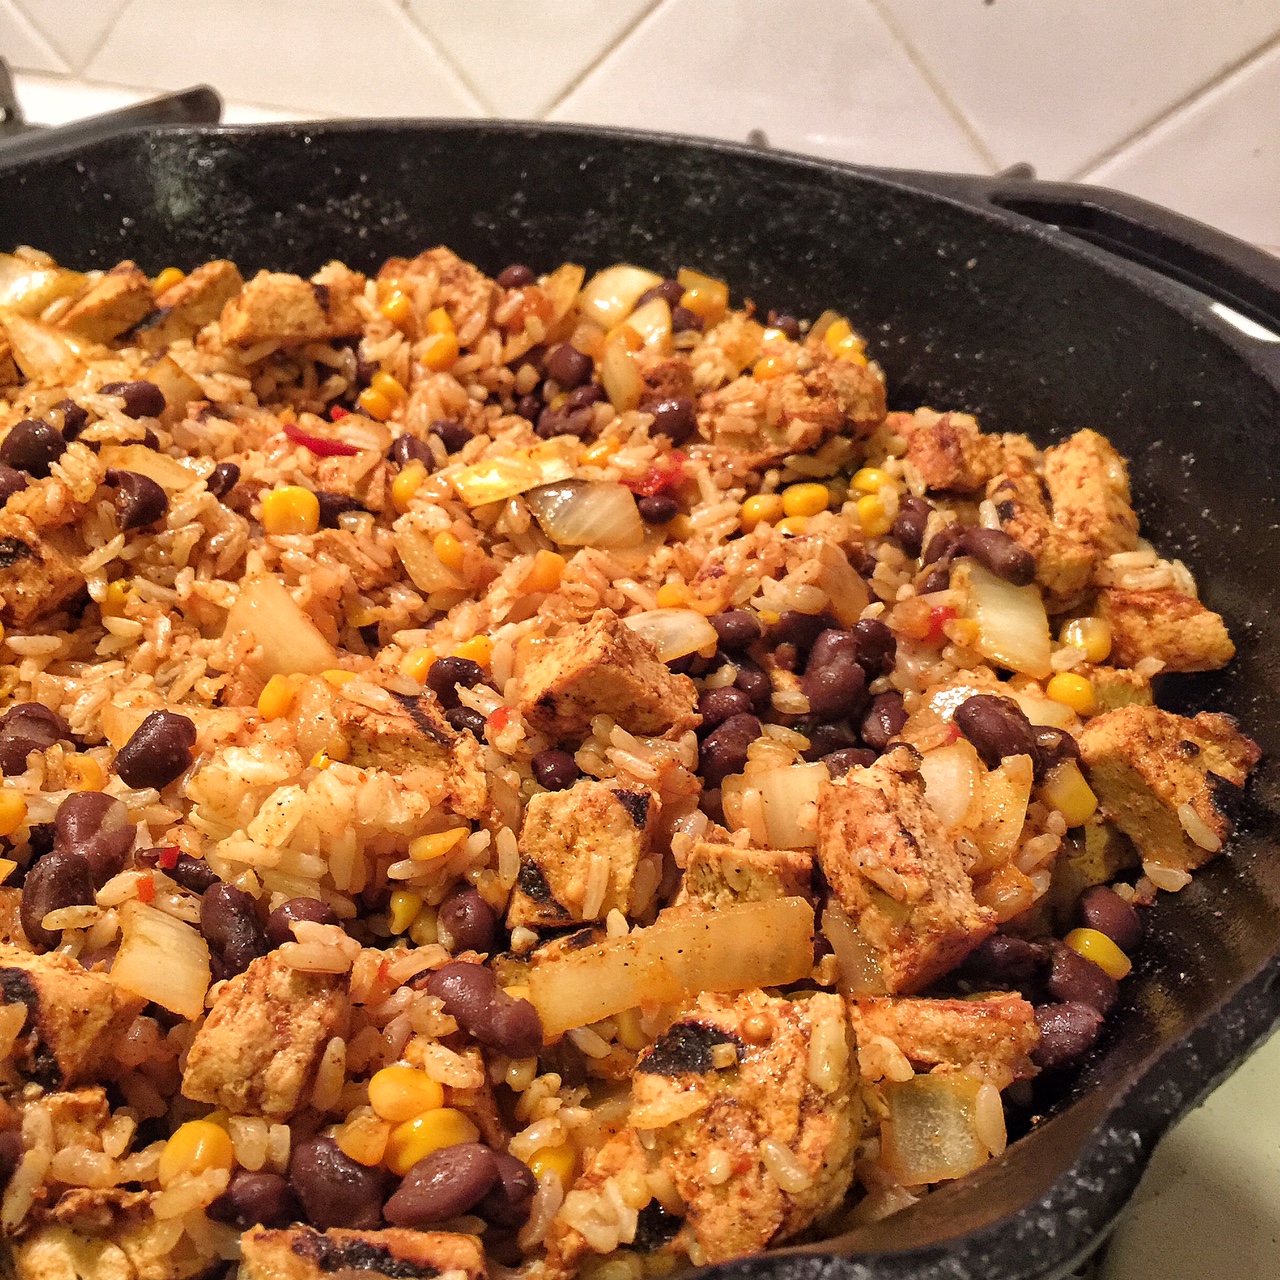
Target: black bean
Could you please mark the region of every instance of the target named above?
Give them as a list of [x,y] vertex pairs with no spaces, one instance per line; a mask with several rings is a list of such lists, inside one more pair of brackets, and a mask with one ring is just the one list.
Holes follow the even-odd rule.
[[867,746],[881,752],[902,729],[908,718],[901,692],[888,691],[875,696],[863,718],[860,729],[862,739]]
[[914,558],[920,555],[925,531],[929,516],[933,509],[931,504],[924,499],[910,494],[900,500],[899,511],[891,530],[891,534],[909,557]]
[[226,497],[239,481],[241,473],[238,465],[230,462],[224,462],[217,465],[206,482],[208,491],[220,500]]
[[470,689],[484,679],[484,671],[475,661],[457,657],[444,657],[436,660],[428,670],[426,683],[446,709],[458,706],[457,685]]
[[858,640],[852,631],[837,629],[826,629],[816,638],[809,652],[807,668],[815,671],[843,656],[856,660],[858,647]]
[[572,754],[559,749],[548,749],[535,754],[531,763],[534,776],[538,784],[551,791],[559,791],[570,787],[581,777],[581,773]]
[[747,760],[747,749],[761,734],[761,724],[755,715],[739,714],[727,720],[702,742],[699,753],[698,771],[708,788],[719,787],[727,776],[742,772]]
[[4,505],[12,495],[28,487],[29,482],[27,476],[20,471],[11,466],[0,463],[0,506]]
[[869,681],[892,672],[896,656],[896,638],[890,628],[880,619],[862,619],[854,625],[853,632],[857,639],[857,659],[866,671]]
[[570,342],[564,342],[551,349],[547,357],[545,367],[546,375],[555,381],[562,390],[571,390],[590,380],[593,369],[592,358],[578,350]]
[[159,416],[166,409],[166,399],[158,386],[150,381],[139,380],[133,381],[107,383],[100,388],[100,394],[122,397],[124,401],[123,412],[128,416],[134,418]]
[[770,327],[778,329],[784,333],[786,337],[792,341],[798,341],[801,333],[798,319],[792,315],[771,309],[767,315],[767,322]]
[[754,664],[740,663],[734,683],[734,687],[744,692],[751,699],[752,707],[757,715],[762,715],[770,708],[772,695],[772,682],[768,673]]
[[318,501],[320,525],[327,528],[338,528],[340,516],[351,512],[365,510],[357,499],[348,495],[329,491],[316,491],[315,495]]
[[212,1219],[246,1230],[256,1225],[272,1228],[283,1228],[298,1217],[297,1200],[287,1180],[281,1175],[266,1171],[251,1171],[240,1167],[232,1176],[226,1191],[209,1205],[206,1212]]
[[108,467],[103,483],[115,489],[114,501],[119,529],[125,531],[150,525],[164,516],[168,512],[169,500],[165,491],[155,480],[136,472]]
[[442,1000],[445,1012],[456,1019],[460,1027],[475,1039],[514,1058],[523,1058],[535,1055],[543,1047],[543,1034],[537,1011],[530,1002],[513,998],[499,987],[491,970],[483,965],[455,961],[432,973],[426,983],[426,991]]
[[645,409],[653,415],[654,420],[650,430],[650,435],[665,435],[674,447],[679,447],[687,441],[697,428],[697,419],[693,401],[686,397],[672,397],[657,401]]
[[593,383],[589,383],[577,388],[568,394],[564,402],[564,408],[570,411],[589,407],[595,404],[603,402],[606,398],[603,388]]
[[518,398],[515,405],[515,413],[533,422],[537,420],[543,408],[543,401],[540,395],[529,393]]
[[704,326],[703,318],[687,307],[678,305],[672,308],[671,314],[672,328],[673,332],[695,331],[701,332]]
[[920,596],[948,590],[950,584],[950,567],[939,567],[932,570],[922,578],[917,587],[917,592]]
[[1036,779],[1040,780],[1053,767],[1065,760],[1080,760],[1080,748],[1074,736],[1065,730],[1049,726],[1033,726],[1035,745],[1034,756]]
[[[537,1182],[528,1166],[522,1161],[504,1152],[499,1152],[494,1154],[500,1172],[498,1181],[477,1207],[476,1211],[480,1217],[494,1226],[512,1228],[522,1227],[528,1219],[537,1189]],[[486,1252],[490,1251],[486,1232]]]
[[160,789],[176,779],[191,765],[197,735],[195,726],[190,719],[176,712],[156,711],[148,715],[117,755],[115,763],[116,772],[127,785],[135,788],[152,787]]
[[675,498],[666,492],[638,497],[636,503],[641,518],[648,524],[658,525],[667,524],[679,511],[679,504]]
[[734,716],[750,713],[753,709],[752,701],[746,693],[732,686],[704,690],[699,696],[698,711],[702,718],[701,730],[709,732]]
[[1064,942],[1054,942],[1050,947],[1051,963],[1046,989],[1056,1000],[1086,1004],[1105,1016],[1115,1004],[1119,993],[1118,984],[1100,967],[1082,956]]
[[955,724],[976,749],[984,764],[991,769],[997,768],[1004,757],[1025,754],[1035,759],[1036,745],[1033,728],[1021,708],[1011,699],[995,695],[981,694],[968,697],[956,708],[953,718]]
[[720,647],[727,652],[741,652],[762,637],[763,629],[755,614],[746,610],[732,610],[712,616],[709,620],[717,633]]
[[846,722],[841,721],[832,723],[813,722],[797,727],[809,740],[809,746],[802,753],[804,759],[813,762],[837,751],[858,746],[858,738]]
[[505,289],[518,289],[532,283],[535,277],[533,272],[527,265],[516,263],[504,268],[496,278],[496,284]]
[[706,657],[699,653],[693,652],[680,657],[669,660],[667,664],[672,673],[687,675],[693,678],[704,676],[718,665],[715,657]]
[[839,629],[838,621],[826,613],[816,614],[807,614],[796,611],[784,611],[777,622],[769,629],[768,640],[774,646],[789,644],[793,646],[798,656],[803,660],[821,633],[830,629]]
[[70,795],[60,804],[55,817],[54,853],[66,853],[82,857],[88,866],[95,888],[99,888],[122,870],[136,839],[136,827],[129,822],[127,806],[120,800],[101,792],[81,792]]
[[486,716],[473,708],[461,706],[448,709],[445,713],[445,719],[452,728],[459,732],[468,732],[481,742],[485,741]]
[[430,433],[439,437],[447,453],[452,454],[457,452],[467,444],[472,437],[470,432],[461,423],[448,419],[440,419],[432,422],[428,429]]
[[270,948],[265,930],[258,916],[256,903],[250,895],[232,885],[220,882],[202,893],[200,909],[200,930],[221,965],[223,977],[229,977],[244,971],[254,959],[266,955]]
[[43,751],[58,741],[70,739],[70,729],[63,718],[39,703],[32,702],[13,705],[0,718],[0,768],[7,777],[25,772],[28,754],[33,751]]
[[388,1200],[384,1208],[384,1217],[392,1226],[418,1229],[442,1222],[468,1212],[498,1184],[500,1175],[498,1163],[493,1152],[481,1143],[469,1142],[438,1149],[416,1163],[405,1176],[399,1188]]
[[194,893],[203,894],[207,889],[220,882],[218,876],[204,859],[184,853],[180,853],[174,866],[165,872],[170,878],[183,887]]
[[1032,1061],[1046,1071],[1065,1065],[1082,1056],[1094,1045],[1101,1031],[1103,1016],[1089,1005],[1077,1002],[1064,1002],[1038,1006],[1034,1011],[1041,1036],[1040,1042],[1031,1054]]
[[72,906],[93,904],[94,886],[87,860],[73,853],[58,852],[45,855],[28,870],[23,885],[19,916],[26,936],[38,950],[52,949],[61,942],[61,932],[44,931],[40,923],[50,911]]
[[548,406],[539,413],[534,433],[544,439],[552,439],[558,436],[569,435],[584,439],[591,433],[595,424],[594,410],[589,407],[566,412],[565,408],[555,409]]
[[76,440],[88,424],[88,415],[87,411],[70,399],[65,399],[54,405],[54,411],[62,413],[62,434],[64,439],[69,442]]
[[[24,1145],[20,1128],[8,1128],[0,1131],[0,1190],[6,1188],[24,1153]],[[525,1217],[529,1216],[526,1210]]]
[[656,298],[661,298],[667,302],[670,308],[678,305],[685,292],[684,286],[675,279],[665,279],[658,284],[647,289],[640,295],[635,304],[637,309]]
[[1017,586],[1027,586],[1035,580],[1036,564],[1032,554],[1002,530],[976,527],[967,528],[960,546],[962,553],[970,555],[995,575]]
[[1142,924],[1136,909],[1108,886],[1097,885],[1090,888],[1082,895],[1080,906],[1081,916],[1085,925],[1106,935],[1123,951],[1130,952],[1140,944],[1142,933]]
[[413,461],[419,461],[430,467],[434,465],[434,455],[427,443],[408,433],[403,433],[395,438],[389,450],[389,460],[402,467]]
[[456,886],[448,893],[439,907],[438,922],[452,936],[454,952],[471,951],[486,953],[492,949],[497,932],[498,915],[474,886],[464,883]]
[[874,751],[856,748],[846,748],[824,755],[821,759],[828,769],[832,779],[842,777],[854,767],[869,767],[877,758]]
[[34,419],[23,419],[14,425],[0,445],[0,463],[27,473],[36,478],[44,478],[50,475],[52,464],[66,451],[67,443],[60,432],[48,424]]
[[336,925],[340,922],[331,907],[321,899],[302,896],[289,899],[269,913],[266,925],[266,935],[271,947],[277,948],[295,940],[291,925],[298,922],[309,922],[327,925]]
[[932,536],[924,550],[922,562],[925,566],[937,563],[944,567],[948,566],[959,552],[959,548],[966,535],[966,528],[956,521],[945,526]]
[[978,985],[991,989],[1019,990],[1025,992],[1037,984],[1048,963],[1048,954],[1045,946],[1015,936],[996,934],[984,940],[966,957],[960,970],[963,975]]
[[289,1180],[305,1211],[311,1225],[322,1230],[339,1227],[361,1230],[374,1230],[381,1226],[385,1184],[384,1174],[381,1169],[360,1164],[343,1153],[332,1138],[317,1136],[294,1144],[289,1165]]
[[836,720],[860,715],[867,702],[867,676],[865,670],[856,662],[851,653],[845,652],[839,654],[827,664],[814,669],[812,662],[800,682],[800,689],[810,701],[810,714],[821,720]]

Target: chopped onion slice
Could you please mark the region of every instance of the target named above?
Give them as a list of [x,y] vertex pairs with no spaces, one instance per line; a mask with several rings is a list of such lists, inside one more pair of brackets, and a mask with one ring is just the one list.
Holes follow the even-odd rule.
[[110,972],[110,978],[118,986],[189,1020],[195,1020],[202,1012],[211,977],[209,950],[204,939],[193,927],[137,900],[126,902],[120,910],[122,939]]
[[978,623],[979,637],[976,646],[983,655],[999,666],[1040,679],[1051,675],[1051,642],[1047,616],[1039,589],[1035,584],[1019,587],[992,574],[981,565],[971,561],[953,573],[952,587],[967,585],[968,616]]
[[765,825],[771,847],[779,849],[794,849],[812,847],[817,843],[816,826],[811,824],[802,825],[801,818],[807,804],[816,804],[821,783],[829,778],[828,767],[819,761],[769,770],[751,781],[759,789],[764,808]]
[[269,573],[246,581],[228,615],[224,638],[248,634],[261,649],[261,657],[253,664],[255,673],[265,678],[275,674],[305,673],[315,674],[338,665],[335,651],[277,577]]
[[925,783],[926,800],[945,825],[953,830],[974,825],[980,817],[981,768],[975,748],[963,737],[952,744],[923,753],[920,770]]
[[665,352],[669,349],[672,332],[671,311],[665,299],[658,297],[651,300],[635,310],[627,320],[627,325],[639,335],[646,348]]
[[83,274],[57,267],[40,267],[22,258],[8,254],[0,254],[0,307],[12,308],[26,316],[38,316],[51,302],[82,290],[87,281]]
[[597,322],[608,331],[630,314],[642,293],[662,282],[662,277],[650,271],[627,264],[619,264],[599,272],[588,282],[579,295],[579,308],[582,314]]
[[988,1145],[979,1134],[978,1096],[983,1084],[982,1078],[960,1074],[926,1075],[904,1082],[889,1082],[882,1087],[888,1113],[882,1123],[880,1164],[899,1184],[914,1186],[960,1177],[980,1167],[989,1157]]
[[528,492],[527,500],[544,532],[559,545],[600,547],[606,549],[624,549],[638,546],[644,541],[644,526],[631,492],[622,485],[610,482],[565,481],[539,487]]
[[825,909],[822,918],[822,932],[830,944],[838,962],[838,984],[842,994],[854,996],[871,996],[884,994],[886,989],[880,965],[873,949],[858,931],[856,925],[838,903],[831,899]]
[[644,392],[644,383],[638,367],[624,339],[619,335],[607,341],[600,365],[601,383],[613,407],[621,413],[636,409],[639,405]]
[[718,638],[714,628],[703,614],[689,609],[666,608],[651,610],[626,618],[623,623],[652,644],[663,662],[669,662],[700,650],[715,646]]

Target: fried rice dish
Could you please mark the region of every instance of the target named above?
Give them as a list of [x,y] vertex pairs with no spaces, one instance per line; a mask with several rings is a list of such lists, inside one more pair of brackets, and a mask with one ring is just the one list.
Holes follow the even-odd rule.
[[363,275],[335,260],[309,278],[215,261],[150,277],[133,262],[83,274],[27,247],[0,257],[0,1222],[18,1280],[319,1280],[333,1272],[379,1280],[644,1280],[870,1224],[995,1158],[1031,1121],[1034,1078],[1064,1078],[1092,1053],[1142,944],[1142,909],[1221,851],[1258,749],[1225,714],[1177,715],[1156,705],[1161,675],[1222,668],[1235,648],[1186,567],[1141,539],[1124,459],[1088,424],[1045,449],[944,406],[889,412],[884,378],[849,316],[764,314],[703,270],[509,266],[494,278],[440,246]]

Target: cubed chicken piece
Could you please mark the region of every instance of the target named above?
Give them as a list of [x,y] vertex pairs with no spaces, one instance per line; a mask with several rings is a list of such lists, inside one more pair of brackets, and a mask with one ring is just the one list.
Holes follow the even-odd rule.
[[1234,657],[1235,648],[1221,616],[1207,608],[1195,598],[1170,589],[1138,590],[1107,588],[1099,593],[1098,614],[1110,622],[1112,630],[1111,663],[1121,667],[1131,667],[1148,658],[1160,659],[1166,671],[1187,672],[1221,669]]
[[862,1047],[880,1037],[891,1042],[916,1070],[958,1071],[977,1069],[1001,1091],[1014,1081],[1030,1079],[1038,1073],[1029,1056],[1039,1042],[1040,1034],[1031,1004],[1015,993],[1001,993],[976,1000],[886,997],[858,999],[850,1011],[865,1075],[867,1062],[862,1061]]
[[[43,1226],[12,1245],[15,1280],[183,1280],[209,1271],[218,1259],[200,1252],[191,1238],[174,1229],[174,1222],[154,1219],[143,1202],[151,1198],[144,1193],[123,1193],[132,1199],[129,1209],[120,1213],[106,1233],[86,1224],[77,1229],[61,1224]],[[89,1225],[96,1220],[90,1217],[84,1220]]]
[[[641,1208],[637,1231],[666,1226],[666,1238],[679,1230],[699,1244],[711,1264],[740,1257],[795,1235],[840,1205],[852,1177],[852,1154],[861,1132],[846,1010],[840,996],[821,992],[801,1001],[769,996],[759,990],[728,996],[705,994],[683,1012],[635,1067],[629,1128],[606,1143],[567,1197],[548,1234],[548,1268],[551,1275],[566,1275],[593,1248],[608,1244],[608,1231],[601,1231],[598,1208],[650,1170],[667,1175],[681,1201]],[[622,1243],[631,1243],[633,1231],[627,1226]]]
[[105,1091],[100,1085],[67,1091],[49,1092],[22,1105],[42,1107],[50,1118],[54,1150],[74,1145],[101,1151],[101,1131],[111,1116]]
[[130,339],[149,352],[159,352],[175,342],[190,339],[202,328],[220,317],[226,304],[244,288],[243,279],[235,263],[225,260],[215,260],[202,265],[156,297],[155,308],[135,329]]
[[1087,774],[1103,813],[1135,844],[1144,861],[1188,872],[1214,857],[1232,830],[1231,806],[1262,754],[1256,744],[1239,732],[1234,721],[1226,715],[1202,712],[1189,719],[1152,706],[1131,705],[1098,716],[1087,722],[1078,739]]
[[914,467],[928,489],[962,493],[979,493],[1002,467],[1002,450],[999,436],[985,434],[971,415],[957,412],[937,413],[929,408],[920,408],[913,414],[900,413],[892,415],[891,424],[908,442],[906,458]]
[[630,733],[655,736],[671,730],[685,730],[699,724],[696,689],[689,677],[672,673],[647,640],[634,633],[612,610],[598,610],[587,623],[569,628],[529,663],[522,674],[520,710],[528,723],[558,741],[581,740],[588,735],[593,717],[604,713]]
[[378,711],[342,696],[334,699],[333,711],[338,725],[351,750],[350,763],[360,768],[375,768],[394,774],[405,786],[418,791],[435,803],[441,803],[463,818],[476,819],[485,811],[488,788],[481,745],[471,733],[454,730],[442,717],[437,703],[428,696],[393,693],[398,710]]
[[429,292],[431,307],[444,307],[452,320],[460,345],[466,346],[474,342],[486,329],[500,293],[498,286],[476,267],[444,246],[437,246],[410,260],[398,258],[388,260],[379,271],[379,280],[424,280],[435,285]]
[[323,1280],[334,1273],[389,1280],[433,1280],[437,1275],[455,1280],[482,1280],[486,1273],[483,1250],[478,1237],[452,1232],[424,1232],[395,1228],[367,1231],[334,1228],[321,1232],[299,1224],[279,1231],[256,1227],[241,1236],[241,1274],[245,1280]]
[[153,295],[150,279],[131,261],[126,260],[108,271],[85,291],[58,320],[58,326],[94,342],[107,343],[135,325],[152,311]]
[[30,518],[0,510],[0,620],[21,628],[59,611],[71,603],[85,588],[85,580],[70,558],[55,546],[48,536],[42,536]]
[[888,752],[869,768],[852,770],[838,781],[822,783],[818,804],[818,862],[840,905],[850,917],[867,948],[866,965],[879,971],[879,982],[885,994],[914,993],[951,969],[996,928],[995,914],[975,901],[972,884],[960,855],[942,823],[926,800],[919,754],[904,745]]
[[1106,665],[1082,665],[1074,670],[1088,679],[1093,689],[1094,697],[1099,711],[1107,711],[1130,705],[1151,705],[1153,701],[1150,680],[1129,668]]
[[644,384],[640,408],[647,413],[653,405],[672,398],[694,398],[693,372],[688,359],[640,350],[633,357]]
[[1058,602],[1066,602],[1079,595],[1088,584],[1098,558],[1092,547],[1060,529],[1050,515],[1040,477],[1020,459],[1009,459],[1004,472],[991,480],[986,495],[994,503],[1002,530],[1031,553],[1036,562],[1036,578],[1047,594]]
[[109,1057],[113,1045],[142,1007],[143,1002],[117,988],[106,974],[84,969],[77,961],[59,953],[37,955],[13,946],[0,946],[0,997],[5,1005],[24,1004],[28,1012],[9,1056],[19,1074],[50,1090],[68,1087],[91,1076]]
[[278,1120],[286,1119],[306,1105],[314,1075],[329,1038],[344,1035],[349,1015],[348,976],[294,970],[274,952],[253,961],[246,971],[226,981],[189,1051],[182,1086],[183,1096],[239,1114],[255,1114]]
[[336,264],[331,264],[310,281],[294,275],[261,271],[224,305],[220,320],[222,339],[228,345],[248,346],[265,341],[293,344],[355,336],[362,332],[363,318],[353,299],[363,288],[363,278]]
[[565,790],[534,795],[527,804],[520,836],[521,869],[508,911],[508,926],[543,926],[602,920],[614,909],[629,917],[641,914],[651,901],[661,875],[661,856],[651,843],[660,802],[645,789],[625,789],[586,778]]
[[1091,548],[1102,558],[1136,548],[1138,538],[1138,521],[1131,504],[1127,467],[1123,459],[1103,436],[1087,428],[1076,433],[1063,443],[1045,451],[1044,474],[1051,500],[1054,521],[1061,530]]
[[807,851],[748,848],[699,841],[695,843],[688,854],[682,886],[675,901],[675,905],[692,904],[713,909],[749,902],[796,896],[812,899],[812,855]]

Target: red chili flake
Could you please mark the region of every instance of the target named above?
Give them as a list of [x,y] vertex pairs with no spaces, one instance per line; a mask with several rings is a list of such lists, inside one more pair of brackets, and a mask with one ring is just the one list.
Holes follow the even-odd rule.
[[349,456],[357,455],[360,451],[357,447],[343,442],[316,436],[303,431],[294,424],[286,423],[283,428],[284,433],[293,443],[301,445],[320,457]]
[[951,723],[947,726],[948,730],[947,740],[945,745],[950,745],[958,741],[961,736],[961,731],[957,725]]
[[170,870],[175,867],[180,855],[180,849],[176,846],[167,846],[160,849],[158,857],[158,864],[161,869]]
[[144,904],[153,902],[156,895],[154,878],[149,874],[140,878],[137,884],[137,899]]
[[509,725],[514,714],[511,708],[503,706],[496,709],[487,719],[487,724],[495,734],[499,733]]
[[376,976],[376,982],[379,984],[388,984],[390,981],[390,961],[384,958],[379,965]]
[[330,406],[329,415],[332,421],[336,422],[349,415],[350,411],[338,404]]
[[957,618],[957,611],[949,606],[934,606],[930,612],[928,629],[924,637],[925,642],[936,642],[943,638],[945,625]]
[[622,482],[634,493],[641,496],[654,496],[680,480],[687,457],[680,450],[672,450],[652,466],[645,475],[636,480],[627,480]]

